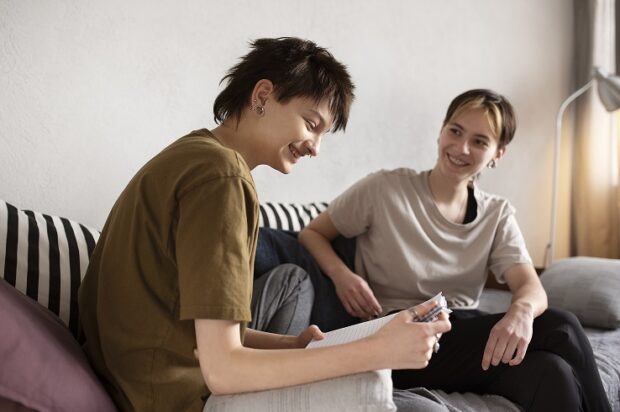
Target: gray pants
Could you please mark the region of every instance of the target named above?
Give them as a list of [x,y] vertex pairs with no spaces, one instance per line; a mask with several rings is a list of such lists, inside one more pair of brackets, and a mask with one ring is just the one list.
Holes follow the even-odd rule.
[[394,388],[393,393],[393,400],[399,412],[452,412],[449,408],[443,404],[442,400],[425,388],[415,388],[404,390]]
[[309,326],[310,319],[314,298],[314,290],[308,273],[298,266],[291,264],[283,264],[274,268],[254,281],[252,301],[251,305],[252,317],[249,327],[256,330],[287,335],[298,335]]

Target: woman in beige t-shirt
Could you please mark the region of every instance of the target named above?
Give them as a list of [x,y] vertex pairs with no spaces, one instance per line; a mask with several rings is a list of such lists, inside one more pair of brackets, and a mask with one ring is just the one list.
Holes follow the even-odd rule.
[[[424,387],[463,392],[467,391],[502,395],[528,410],[610,410],[588,340],[573,314],[547,308],[547,298],[533,266],[514,216],[514,208],[503,198],[485,193],[476,186],[475,179],[486,168],[496,168],[517,128],[512,105],[502,96],[489,90],[477,89],[460,94],[450,104],[438,138],[438,158],[432,170],[419,173],[410,169],[377,172],[359,181],[332,202],[328,208],[302,231],[299,238],[333,282],[338,296],[348,313],[359,318],[366,319],[415,304],[442,291],[454,311],[451,317],[453,330],[442,338],[441,350],[422,371],[394,371],[393,377],[396,388]],[[489,270],[502,282],[506,282],[514,296],[507,313],[491,315],[475,310]],[[331,247],[330,241],[339,235],[356,238],[355,272],[346,266]]]

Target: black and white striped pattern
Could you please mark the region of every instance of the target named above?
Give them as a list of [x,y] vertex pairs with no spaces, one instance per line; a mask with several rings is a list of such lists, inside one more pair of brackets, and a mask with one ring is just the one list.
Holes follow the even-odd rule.
[[288,204],[268,202],[260,205],[260,219],[259,226],[284,230],[299,231],[305,227],[309,222],[327,208],[327,203]]
[[20,291],[55,313],[69,328],[76,337],[79,323],[77,294],[79,286],[86,270],[89,259],[99,235],[97,231],[66,218],[21,210],[12,205],[0,200],[0,273],[6,281]]
[[[21,210],[10,204],[0,200],[0,273],[6,281],[20,291],[55,313],[69,328],[76,337],[79,326],[77,292],[82,279],[85,274],[88,262],[99,236],[98,231],[64,217],[53,216],[27,210]],[[265,203],[260,205],[260,226],[284,230],[300,231],[314,218],[327,208],[327,203],[288,204],[278,203]]]

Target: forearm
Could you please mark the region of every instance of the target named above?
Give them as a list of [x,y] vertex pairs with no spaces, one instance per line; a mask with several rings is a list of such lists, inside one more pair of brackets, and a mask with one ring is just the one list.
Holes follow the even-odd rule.
[[532,311],[533,317],[536,317],[543,313],[547,308],[547,296],[540,284],[524,284],[513,292],[513,295],[511,303],[511,308],[514,307],[525,308]]
[[273,351],[238,347],[222,356],[215,357],[216,362],[206,365],[203,374],[209,375],[209,371],[217,371],[208,385],[212,392],[218,394],[228,394],[272,389],[308,383],[330,378],[387,367],[377,358],[369,354],[377,352],[368,348],[370,344],[367,340],[363,340],[336,347],[312,349],[294,349]]
[[402,310],[371,336],[347,344],[311,349],[295,349],[267,350],[248,348],[241,345],[239,323],[234,321],[205,319],[196,319],[195,324],[199,363],[205,383],[213,394],[228,394],[272,389],[301,384],[377,369],[419,369],[428,365],[437,336],[450,330],[450,324],[447,318],[427,323],[414,322],[412,313]]
[[244,346],[248,348],[261,349],[286,349],[295,347],[296,336],[287,335],[283,335],[260,331],[248,328],[245,333],[244,342]]
[[312,229],[307,227],[299,233],[299,241],[312,255],[319,265],[322,271],[333,280],[342,274],[348,274],[352,272],[350,270],[336,253],[331,245],[330,240],[323,236],[323,235]]
[[531,265],[521,264],[509,269],[506,274],[506,278],[513,295],[510,310],[526,310],[531,311],[533,317],[537,317],[545,311],[548,305],[546,293],[534,269]]

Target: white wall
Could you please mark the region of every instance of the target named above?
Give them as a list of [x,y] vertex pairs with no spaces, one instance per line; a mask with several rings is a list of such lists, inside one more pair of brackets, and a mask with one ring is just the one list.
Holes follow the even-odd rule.
[[113,202],[133,173],[164,146],[192,129],[213,126],[212,106],[221,76],[247,49],[247,41],[253,38],[290,35],[313,39],[347,64],[358,87],[347,132],[325,138],[320,157],[302,161],[289,177],[259,166],[254,173],[261,200],[292,201],[330,200],[359,178],[376,169],[408,166],[423,170],[434,165],[436,139],[444,112],[453,96],[472,87],[492,87],[512,99],[519,117],[518,135],[497,170],[488,171],[481,182],[483,189],[509,197],[518,210],[518,218],[536,264],[541,264],[548,231],[553,125],[556,110],[571,88],[572,2],[564,0],[415,0],[315,0],[311,1],[287,0],[237,1],[115,0],[0,0],[0,197],[20,207],[66,216],[100,228]]

